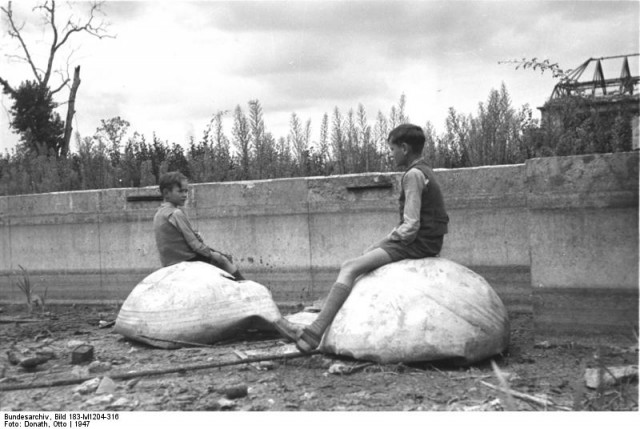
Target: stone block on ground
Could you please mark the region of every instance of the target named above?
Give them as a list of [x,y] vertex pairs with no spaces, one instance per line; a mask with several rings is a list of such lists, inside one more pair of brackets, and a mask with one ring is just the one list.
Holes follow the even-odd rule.
[[103,377],[101,380],[96,392],[97,395],[106,394],[111,394],[115,392],[116,386],[115,382],[110,378],[108,377]]
[[112,364],[109,362],[95,361],[88,365],[88,369],[89,373],[100,373],[110,371],[112,368]]
[[628,365],[626,366],[616,366],[597,368],[587,368],[585,371],[585,383],[589,388],[594,389],[612,386],[627,380],[638,379],[638,365]]
[[73,388],[73,392],[83,394],[87,394],[93,392],[97,389],[100,384],[101,380],[102,379],[98,377],[86,381],[78,386],[77,386]]
[[71,361],[72,364],[77,364],[89,362],[93,361],[94,353],[94,347],[90,345],[86,344],[82,344],[75,347],[72,352]]

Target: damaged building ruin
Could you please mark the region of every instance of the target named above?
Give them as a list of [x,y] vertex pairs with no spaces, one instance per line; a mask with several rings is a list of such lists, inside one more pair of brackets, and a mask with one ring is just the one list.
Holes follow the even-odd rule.
[[[593,114],[603,117],[614,118],[618,117],[627,124],[631,126],[631,148],[637,151],[639,143],[640,95],[638,88],[640,77],[637,73],[637,65],[630,68],[630,61],[635,64],[640,54],[632,54],[611,56],[596,58],[590,58],[566,75],[554,88],[550,98],[540,109],[543,123],[550,123],[554,127],[564,128],[568,125],[563,113],[568,101],[577,109],[578,114],[588,115]],[[610,73],[617,67],[620,67],[619,77],[609,78],[605,76],[604,65]],[[592,72],[591,80],[586,80],[582,77]],[[636,70],[636,75],[632,74],[631,69]]]

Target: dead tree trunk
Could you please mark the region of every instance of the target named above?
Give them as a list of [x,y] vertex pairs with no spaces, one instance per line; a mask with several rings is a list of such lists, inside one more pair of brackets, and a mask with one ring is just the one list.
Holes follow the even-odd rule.
[[72,130],[72,120],[75,113],[75,103],[76,95],[80,82],[80,66],[76,66],[74,70],[74,75],[68,101],[67,112],[63,142],[60,152],[61,157],[65,157],[68,153]]

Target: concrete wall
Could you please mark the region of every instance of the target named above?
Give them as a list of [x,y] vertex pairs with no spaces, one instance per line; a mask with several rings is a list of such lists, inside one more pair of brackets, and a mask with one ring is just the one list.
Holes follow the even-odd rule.
[[638,152],[630,154],[619,153],[607,155],[536,159],[526,162],[528,197],[531,264],[531,276],[534,298],[534,317],[537,331],[597,333],[616,332],[630,337],[638,321]]
[[[386,235],[398,222],[399,174],[375,174],[192,185],[186,209],[193,223],[214,248],[233,254],[247,276],[268,286],[277,301],[308,302],[323,296],[334,280],[341,262],[360,253],[370,244]],[[11,272],[21,265],[28,269],[37,285],[49,287],[48,298],[62,300],[85,300],[124,299],[135,284],[150,272],[160,267],[153,238],[152,219],[159,201],[128,201],[133,197],[157,195],[157,188],[117,189],[18,196],[0,198],[3,243],[2,256],[1,299],[18,299],[21,293],[10,285]],[[524,165],[439,171],[440,179],[451,219],[451,233],[446,237],[443,255],[477,270],[502,291],[507,302],[527,306],[530,291]]]
[[[625,309],[623,318],[637,321],[638,211],[638,153],[593,156],[537,159],[526,164],[437,171],[452,223],[441,255],[470,267],[488,279],[512,311],[536,307],[538,325],[542,330],[567,311],[567,306],[555,305],[564,298],[569,306],[575,299],[566,292],[590,291],[596,300],[583,305],[594,306],[600,293],[619,292],[627,299],[635,293],[635,308]],[[373,174],[192,185],[186,212],[211,246],[234,255],[246,276],[268,286],[278,302],[308,302],[323,296],[334,281],[340,262],[358,254],[369,244],[385,236],[398,221],[399,174]],[[13,285],[18,264],[28,269],[37,288],[48,287],[48,300],[123,300],[139,280],[160,266],[153,237],[152,220],[159,201],[131,201],[132,197],[157,195],[156,187],[0,197],[0,301],[17,301],[22,294]],[[565,320],[563,326],[570,328],[572,320]],[[618,298],[614,298],[610,306],[618,306]],[[575,320],[586,323],[585,317]]]

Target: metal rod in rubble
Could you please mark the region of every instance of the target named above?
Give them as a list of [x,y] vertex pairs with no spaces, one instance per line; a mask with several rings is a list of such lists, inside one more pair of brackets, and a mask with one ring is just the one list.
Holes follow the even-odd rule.
[[[257,356],[233,361],[186,365],[175,367],[136,371],[124,373],[105,374],[113,380],[124,380],[141,377],[156,375],[216,368],[265,361],[291,359],[309,356],[321,353],[318,351],[314,351],[307,353],[299,352],[287,354],[269,355]],[[0,384],[0,391],[10,391],[52,387],[59,386],[79,384],[92,379],[96,377],[82,377],[78,378],[73,378],[53,380],[26,384],[12,384],[4,385]]]

